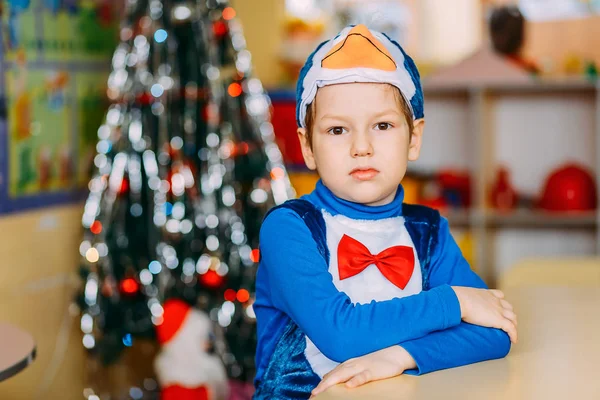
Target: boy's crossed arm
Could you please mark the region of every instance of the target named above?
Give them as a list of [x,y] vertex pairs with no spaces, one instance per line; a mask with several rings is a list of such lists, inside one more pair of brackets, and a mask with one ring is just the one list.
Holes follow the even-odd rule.
[[[506,356],[510,348],[510,340],[506,333],[497,329],[462,322],[457,326],[444,330],[431,333],[421,338],[408,341],[359,357],[350,359],[341,364],[324,376],[319,385],[313,390],[313,394],[317,394],[334,385],[345,382],[347,387],[355,387],[371,381],[393,377],[405,373],[418,375],[443,369],[451,368]],[[499,296],[502,292],[496,292]]]
[[461,314],[463,322],[456,326],[441,331],[433,332],[423,337],[403,342],[399,344],[361,357],[350,359],[343,363],[327,374],[312,393],[317,394],[336,384],[346,382],[347,387],[354,387],[375,380],[396,376],[405,372],[413,374],[422,374],[438,370],[504,357],[510,349],[510,341],[517,343],[517,320],[511,304],[505,300],[502,292],[495,290],[486,290],[486,285],[470,268],[449,232],[447,221],[443,219],[440,229],[440,250],[433,257],[430,277],[432,286],[446,283],[459,286],[452,286],[461,305]]

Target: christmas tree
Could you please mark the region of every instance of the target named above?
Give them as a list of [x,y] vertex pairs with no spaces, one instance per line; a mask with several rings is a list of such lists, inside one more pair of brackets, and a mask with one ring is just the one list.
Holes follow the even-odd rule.
[[252,306],[258,254],[258,231],[263,216],[269,208],[294,196],[269,119],[270,103],[259,80],[251,77],[251,59],[235,11],[222,0],[200,0],[193,2],[158,0],[128,0],[119,32],[120,41],[114,53],[107,91],[111,104],[99,129],[95,167],[83,216],[84,237],[80,247],[83,285],[79,298],[84,345],[94,357],[107,364],[115,362],[125,347],[135,345],[137,338],[156,338],[155,327],[162,325],[165,300],[177,298],[207,313],[217,328],[216,349],[232,378],[249,381],[254,376],[255,322]]

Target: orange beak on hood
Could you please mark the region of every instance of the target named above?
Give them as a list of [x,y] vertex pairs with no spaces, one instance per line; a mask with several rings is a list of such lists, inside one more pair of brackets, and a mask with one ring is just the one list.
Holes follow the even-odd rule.
[[390,54],[380,41],[373,36],[365,25],[361,25],[353,27],[344,40],[333,47],[323,59],[321,64],[323,68],[332,69],[371,68],[386,71],[394,71],[397,67]]

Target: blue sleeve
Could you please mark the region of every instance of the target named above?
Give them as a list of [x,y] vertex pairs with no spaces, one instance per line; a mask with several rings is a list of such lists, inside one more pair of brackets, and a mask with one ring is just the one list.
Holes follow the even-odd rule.
[[[399,344],[408,351],[416,362],[417,369],[405,373],[419,375],[438,370],[460,366],[487,360],[501,358],[507,355],[511,346],[509,337],[503,330],[483,327],[462,322],[460,324],[445,330],[431,333],[423,337],[401,343]],[[488,288],[481,278],[471,270],[450,232],[447,220],[442,218],[439,231],[439,240],[435,252],[432,256],[430,274],[430,286],[435,288],[441,285],[464,286],[479,288]]]
[[335,287],[325,261],[319,252],[309,229],[296,213],[288,209],[278,209],[271,213],[264,221],[260,231],[260,245],[261,259],[259,268],[264,268],[270,284],[270,295],[273,306],[286,313],[305,333],[325,356],[337,362],[367,354],[405,341],[422,337],[431,332],[457,326],[461,321],[460,306],[452,288],[447,285],[440,285],[429,291],[399,299],[360,305],[354,305],[348,296]]

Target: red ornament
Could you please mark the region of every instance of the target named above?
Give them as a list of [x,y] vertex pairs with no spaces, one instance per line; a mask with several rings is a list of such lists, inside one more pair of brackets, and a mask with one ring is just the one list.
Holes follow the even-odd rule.
[[227,34],[228,30],[226,23],[224,21],[218,20],[220,21],[216,21],[213,25],[213,31],[216,37],[221,37]]
[[496,181],[492,187],[491,194],[491,203],[496,209],[503,210],[508,210],[512,209],[516,206],[517,200],[516,192],[510,182],[510,178],[508,170],[505,168],[500,168],[497,173]]
[[139,289],[139,285],[137,281],[133,278],[127,278],[120,282],[120,289],[122,293],[130,295],[135,294],[137,293]]
[[250,296],[249,292],[245,289],[240,289],[237,293],[237,300],[242,303],[243,303],[247,302],[250,298]]
[[142,105],[150,105],[153,101],[154,97],[149,93],[145,92],[137,96],[136,100]]
[[237,295],[236,291],[232,289],[227,289],[224,294],[224,298],[225,300],[233,302],[236,299]]
[[102,231],[102,224],[98,221],[94,221],[90,227],[90,231],[94,234],[100,234]]
[[127,193],[129,190],[129,182],[127,178],[123,178],[121,185],[119,189],[119,195],[123,195]]
[[237,82],[233,82],[235,83],[231,83],[228,88],[228,94],[232,97],[237,97],[241,95],[243,90],[241,85]]
[[213,270],[208,270],[205,274],[200,275],[200,281],[203,285],[208,287],[211,288],[217,288],[223,285],[224,281],[224,277],[219,275],[214,271]]
[[250,254],[250,257],[251,261],[256,263],[257,262],[260,260],[260,253],[258,249],[253,249]]
[[236,155],[247,155],[249,151],[249,147],[248,143],[244,142],[240,143],[236,146]]
[[235,10],[231,7],[228,7],[224,8],[222,13],[223,17],[223,19],[228,20],[235,18],[236,14]]

